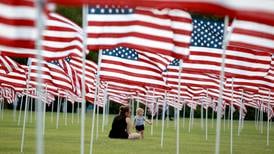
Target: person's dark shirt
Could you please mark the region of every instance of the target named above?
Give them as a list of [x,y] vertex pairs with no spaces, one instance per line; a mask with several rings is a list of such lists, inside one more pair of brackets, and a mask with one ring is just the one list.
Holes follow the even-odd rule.
[[127,139],[128,137],[127,128],[126,117],[124,116],[119,115],[115,117],[112,124],[112,128],[109,134],[109,138],[118,138]]

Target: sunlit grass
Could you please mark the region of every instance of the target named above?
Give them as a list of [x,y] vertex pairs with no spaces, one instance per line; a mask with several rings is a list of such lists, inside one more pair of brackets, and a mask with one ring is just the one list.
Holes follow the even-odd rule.
[[[104,132],[102,132],[102,118],[100,115],[100,121],[98,138],[94,144],[94,153],[97,154],[171,154],[176,152],[176,133],[174,121],[169,121],[165,128],[164,143],[164,147],[160,148],[161,123],[160,119],[157,124],[154,120],[154,133],[151,137],[150,130],[151,125],[146,126],[145,131],[145,139],[136,141],[127,140],[111,139],[107,138],[113,116],[111,114],[109,118],[109,123],[106,127]],[[59,128],[56,130],[56,113],[53,114],[54,118],[51,123],[51,114],[49,111],[46,115],[45,148],[45,153],[50,154],[70,154],[79,153],[80,149],[80,125],[77,119],[77,114],[74,114],[74,123],[71,122],[72,114],[68,113],[68,124],[66,127],[62,112],[60,115],[60,121]],[[264,126],[264,131],[262,135],[255,127],[254,121],[245,121],[244,128],[239,138],[237,134],[238,122],[234,121],[234,154],[274,154],[274,130],[273,125],[270,134],[270,146],[266,146],[266,123]],[[201,129],[200,119],[195,119],[193,127],[189,133],[188,119],[185,120],[185,125],[183,128],[182,119],[180,119],[180,153],[191,154],[210,154],[214,153],[215,147],[215,128],[212,128],[212,121],[208,119],[208,141],[205,140],[205,130]],[[5,110],[3,120],[0,119],[0,153],[6,154],[16,154],[20,152],[21,134],[23,116],[19,127],[16,120],[14,122],[12,110]],[[26,125],[25,144],[24,153],[35,153],[35,131],[34,114],[33,116],[32,123],[30,123],[30,111],[29,113],[29,118]],[[224,131],[222,122],[221,139],[221,154],[230,153],[230,130],[227,124]],[[87,113],[86,117],[85,138],[85,153],[89,153],[90,134],[91,122],[91,113]]]

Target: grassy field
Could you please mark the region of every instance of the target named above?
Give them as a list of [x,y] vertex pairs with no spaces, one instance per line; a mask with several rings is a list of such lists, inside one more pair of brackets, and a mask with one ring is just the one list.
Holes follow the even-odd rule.
[[[109,139],[107,136],[110,129],[113,114],[109,118],[109,122],[103,133],[101,127],[102,117],[100,117],[100,124],[98,138],[94,144],[94,153],[97,154],[171,154],[176,152],[176,131],[174,127],[174,121],[169,121],[167,126],[165,127],[164,146],[162,149],[160,146],[161,122],[159,119],[158,124],[154,121],[154,133],[151,137],[150,130],[150,126],[146,126],[145,135],[145,139],[136,141]],[[66,127],[62,113],[60,115],[60,124],[58,129],[56,129],[56,115],[54,112],[54,118],[51,122],[51,112],[46,114],[45,145],[45,154],[70,154],[79,153],[80,149],[80,127],[78,122],[77,124],[77,114],[74,114],[74,123],[71,122],[72,114],[68,114],[68,123]],[[258,130],[255,129],[254,121],[245,121],[244,128],[239,138],[237,135],[237,121],[234,122],[234,154],[274,154],[274,129],[273,125],[270,134],[270,146],[266,146],[266,126],[265,124],[263,134],[260,134]],[[210,154],[214,153],[215,145],[215,128],[212,128],[212,121],[208,119],[208,141],[205,140],[205,131],[201,129],[200,123],[200,119],[195,119],[193,128],[189,134],[188,129],[188,119],[186,119],[184,128],[181,119],[180,124],[180,153],[185,154]],[[22,123],[19,127],[16,120],[14,122],[12,110],[5,110],[3,120],[0,119],[0,154],[16,154],[20,152],[20,147]],[[26,125],[25,144],[24,154],[35,153],[35,129],[34,116],[31,124],[30,119],[30,111],[29,114],[29,118]],[[230,153],[230,130],[227,124],[225,130],[222,122],[221,141],[221,146],[220,150],[222,154]],[[89,112],[86,117],[85,148],[85,153],[89,152],[91,120],[91,115]]]

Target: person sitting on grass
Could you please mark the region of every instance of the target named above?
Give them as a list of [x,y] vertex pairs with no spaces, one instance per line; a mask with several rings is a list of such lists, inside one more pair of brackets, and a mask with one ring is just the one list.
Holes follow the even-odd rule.
[[129,108],[129,106],[121,106],[120,108],[119,115],[117,115],[114,119],[112,123],[112,127],[109,134],[109,138],[113,138],[128,139],[140,139],[141,135],[138,133],[134,133],[130,130],[132,130],[132,123],[130,118],[131,112]]
[[135,128],[138,134],[139,132],[141,135],[142,140],[144,137],[144,123],[146,122],[151,125],[152,123],[146,119],[143,115],[144,114],[144,110],[142,108],[138,108],[136,111],[136,115],[134,121]]

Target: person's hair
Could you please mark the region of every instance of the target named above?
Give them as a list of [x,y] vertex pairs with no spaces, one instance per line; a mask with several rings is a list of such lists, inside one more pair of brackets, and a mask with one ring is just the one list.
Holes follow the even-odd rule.
[[125,116],[125,113],[130,111],[129,108],[129,106],[120,106],[120,110],[119,114],[122,116]]
[[138,114],[142,112],[143,112],[145,111],[141,108],[137,108],[136,110],[136,114]]

